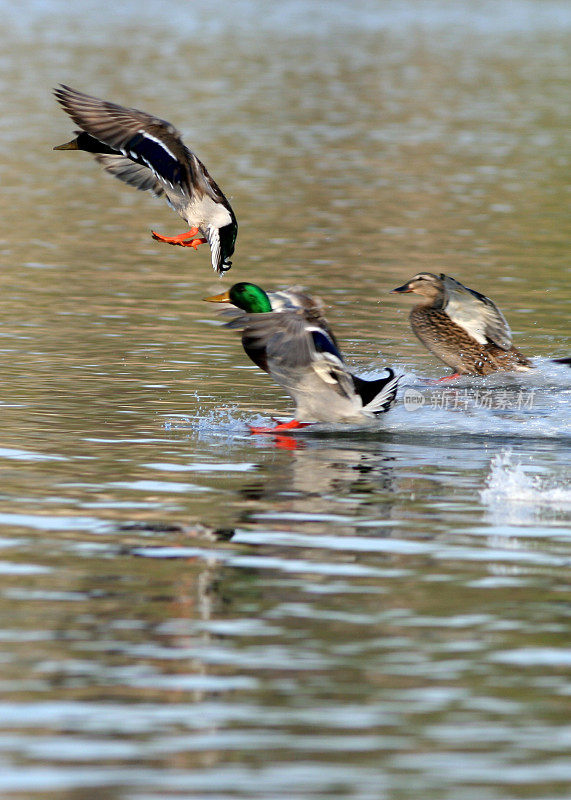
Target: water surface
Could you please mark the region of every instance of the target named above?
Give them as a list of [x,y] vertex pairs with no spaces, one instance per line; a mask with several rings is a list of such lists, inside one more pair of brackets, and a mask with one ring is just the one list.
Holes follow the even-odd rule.
[[[0,249],[2,388],[0,523],[0,794],[21,798],[305,798],[489,800],[565,798],[571,778],[569,707],[569,375],[549,359],[568,354],[569,282],[565,226],[569,9],[560,2],[438,3],[215,2],[195,11],[183,2],[74,6],[52,1],[1,5],[4,16],[0,76],[6,108],[0,126],[3,183]],[[181,222],[166,206],[107,177],[85,154],[52,152],[74,130],[49,93],[58,82],[157,113],[176,124],[230,197],[241,224],[233,269],[222,284],[248,278],[272,289],[299,282],[322,296],[351,366],[366,374],[390,364],[404,374],[400,403],[374,431],[316,429],[284,440],[250,436],[246,425],[292,414],[290,400],[254,367],[202,297],[221,291],[207,252],[160,246],[148,232],[179,233]],[[407,299],[387,293],[419,270],[444,271],[494,299],[508,317],[517,345],[537,363],[533,375],[472,380],[443,388],[425,382],[448,372],[412,337]],[[403,401],[407,390],[421,396],[414,410]]]

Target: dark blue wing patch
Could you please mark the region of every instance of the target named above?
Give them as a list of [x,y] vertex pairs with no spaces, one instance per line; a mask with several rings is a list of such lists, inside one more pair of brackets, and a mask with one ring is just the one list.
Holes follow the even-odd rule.
[[334,344],[328,336],[322,330],[312,330],[311,333],[313,340],[314,346],[317,352],[322,352],[329,353],[343,362],[343,358]]
[[126,143],[121,151],[135,162],[148,167],[160,178],[173,186],[180,185],[186,183],[183,167],[178,160],[163,143],[147,135],[143,132],[139,132]]

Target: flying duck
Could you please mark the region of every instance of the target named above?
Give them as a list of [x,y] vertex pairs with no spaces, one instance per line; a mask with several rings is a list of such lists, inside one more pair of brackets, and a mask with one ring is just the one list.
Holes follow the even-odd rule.
[[230,204],[201,161],[184,144],[178,131],[168,122],[139,110],[125,107],[83,93],[62,84],[54,93],[63,108],[80,129],[73,140],[53,148],[57,150],[83,150],[94,154],[97,161],[114,176],[140,190],[151,190],[155,196],[164,195],[167,202],[191,227],[187,232],[170,238],[152,231],[154,239],[174,245],[197,248],[200,243],[209,242],[213,269],[220,275],[230,269],[238,228],[236,218]]

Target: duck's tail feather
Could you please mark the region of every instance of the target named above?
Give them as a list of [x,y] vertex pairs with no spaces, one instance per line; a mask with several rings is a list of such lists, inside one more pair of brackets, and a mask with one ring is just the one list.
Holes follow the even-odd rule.
[[395,376],[394,372],[391,368],[387,368],[388,376],[373,380],[366,380],[352,374],[352,376],[356,391],[361,398],[363,405],[363,411],[375,414],[379,414],[388,411],[391,406],[395,401],[399,381],[402,377],[402,375]]

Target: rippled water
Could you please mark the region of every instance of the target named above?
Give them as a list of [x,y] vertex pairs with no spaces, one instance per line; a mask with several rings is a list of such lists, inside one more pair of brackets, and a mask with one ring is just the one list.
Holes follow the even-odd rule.
[[[304,2],[218,1],[197,9],[184,2],[99,3],[30,2],[4,5],[0,78],[6,105],[0,125],[3,182],[0,251],[2,385],[0,456],[0,795],[12,798],[297,798],[496,800],[565,798],[570,781],[569,648],[569,371],[549,359],[568,354],[569,283],[565,223],[570,10],[561,2]],[[73,129],[49,92],[59,82],[161,114],[178,126],[230,196],[241,225],[233,269],[222,284],[249,278],[271,289],[300,282],[323,297],[350,364],[364,375],[390,364],[404,374],[398,406],[373,430],[319,426],[288,437],[251,437],[246,423],[291,415],[291,402],[245,358],[238,340],[200,298],[221,290],[206,253],[160,246],[148,232],[179,233],[179,220],[167,207],[108,178],[85,154],[51,152]],[[422,349],[408,328],[408,302],[387,292],[421,269],[446,272],[497,301],[509,320],[518,346],[537,363],[533,374],[433,384],[449,370]]]

